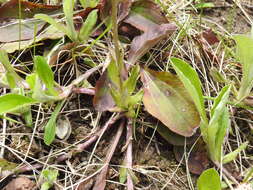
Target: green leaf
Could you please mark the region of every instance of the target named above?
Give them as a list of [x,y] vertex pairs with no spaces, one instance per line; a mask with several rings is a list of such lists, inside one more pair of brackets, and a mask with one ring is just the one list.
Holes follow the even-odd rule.
[[221,113],[222,115],[224,110],[225,110],[227,101],[228,101],[230,91],[231,87],[230,85],[223,87],[218,96],[215,98],[214,103],[211,110],[211,118],[209,124],[211,125],[217,121],[220,117]]
[[221,185],[220,178],[218,173],[215,169],[211,168],[211,169],[206,170],[202,173],[198,179],[197,184],[198,190],[221,190]]
[[32,98],[36,99],[37,101],[42,103],[45,102],[49,102],[61,100],[63,98],[60,96],[48,95],[43,88],[43,85],[38,75],[39,74],[35,74],[35,82],[33,90]]
[[229,120],[229,116],[228,111],[226,107],[226,103],[227,103],[231,87],[232,86],[225,86],[221,91],[217,97],[215,99],[214,104],[211,110],[211,117],[207,130],[207,139],[205,139],[207,143],[211,158],[214,161],[220,161],[221,155],[221,151],[223,142],[226,132],[227,129],[230,123]]
[[123,183],[121,184],[125,183],[125,182],[127,179],[127,168],[125,167],[120,167],[119,176],[120,183]]
[[97,5],[99,1],[100,0],[80,0],[81,6],[82,4],[83,9],[85,9],[89,7],[91,8],[95,8]]
[[223,157],[222,163],[225,164],[230,162],[236,159],[236,158],[241,151],[245,150],[248,145],[248,142],[244,142],[244,143],[240,145],[237,149],[232,152],[229,153]]
[[37,73],[39,77],[46,86],[48,90],[51,95],[57,96],[57,94],[58,94],[54,88],[54,75],[50,67],[47,63],[46,59],[44,57],[40,56],[35,56],[34,61],[35,66],[36,70]]
[[[213,150],[209,150],[212,152],[211,154],[211,158],[215,161],[221,162],[221,158],[223,154],[223,150],[222,146],[224,142],[224,139],[226,135],[227,130],[230,125],[229,113],[227,108],[226,107],[223,113],[220,117],[220,118],[216,124],[215,128],[218,128],[217,133],[215,135],[215,144]],[[211,128],[210,125],[209,127]]]
[[46,169],[48,170],[43,170],[42,172],[42,176],[50,183],[52,183],[56,181],[57,180],[58,172],[57,170],[52,170]]
[[190,144],[192,144],[196,141],[197,137],[197,135],[193,135],[192,137],[187,137],[187,138],[183,136],[177,134],[173,132],[169,129],[166,127],[162,125],[158,124],[157,126],[149,126],[151,127],[157,131],[166,141],[173,145],[178,146],[182,146]]
[[130,95],[134,92],[136,85],[137,81],[138,81],[140,69],[139,65],[135,65],[132,69],[130,73],[130,75],[126,81],[125,81],[123,85],[125,89],[126,87],[128,91],[129,96]]
[[93,10],[88,16],[83,24],[79,33],[79,39],[82,41],[86,41],[91,34],[92,31],[97,21],[97,10]]
[[208,122],[208,118],[207,120],[204,104],[204,100],[201,87],[201,83],[197,73],[189,64],[182,60],[177,58],[171,58],[170,60],[172,64],[172,65],[176,72],[178,76],[184,85],[188,92],[192,98],[201,116],[201,118],[206,125]]
[[68,35],[72,41],[76,41],[77,39],[77,34],[75,30],[73,19],[74,2],[74,0],[64,0],[63,5],[63,11],[65,15],[66,19]]
[[195,5],[196,9],[202,9],[207,8],[211,8],[215,6],[213,3],[197,3],[199,4]]
[[55,139],[56,127],[56,120],[59,113],[64,103],[64,101],[62,101],[58,103],[48,122],[45,127],[44,137],[44,141],[46,145],[50,145],[53,141]]
[[44,182],[41,186],[41,190],[49,190],[51,187],[53,185],[48,182]]
[[172,131],[180,135],[188,137],[193,135],[200,124],[200,119],[199,114],[190,96],[181,81],[174,75],[170,73],[166,72],[158,72],[150,70],[142,70],[141,74],[141,78],[144,85],[144,91],[143,102],[146,109],[150,114],[157,118]]
[[9,94],[1,96],[0,97],[0,115],[7,113],[13,112],[14,111],[25,106],[35,104],[37,101],[31,98],[24,96],[16,94]]
[[45,14],[37,14],[34,16],[36,19],[40,19],[50,24],[56,28],[60,31],[61,31],[65,34],[69,36],[67,37],[70,37],[67,29],[66,26],[60,23],[56,22],[56,20],[55,20],[51,17]]
[[234,38],[236,42],[237,46],[237,56],[239,59],[242,65],[243,76],[242,79],[241,84],[238,95],[237,97],[238,101],[242,101],[246,96],[248,96],[253,86],[253,38],[243,35],[235,35]]
[[142,101],[143,95],[143,91],[142,89],[140,90],[135,94],[131,96],[128,96],[127,100],[126,101],[128,102],[128,106],[133,107],[140,103]]
[[15,86],[19,83],[23,81],[23,80],[15,71],[9,60],[8,55],[5,51],[6,50],[0,50],[0,62],[4,67],[4,68],[7,72],[7,80],[10,86],[10,87],[14,87]]
[[57,170],[43,170],[42,173],[43,178],[45,178],[46,182],[43,183],[41,187],[41,190],[46,190],[50,189],[53,185],[53,183],[57,180],[58,172]]
[[30,89],[33,90],[35,86],[36,82],[36,75],[37,74],[33,73],[26,76],[26,81],[29,85]]
[[107,68],[107,70],[108,76],[112,83],[116,88],[119,88],[120,84],[120,78],[118,72],[119,74],[119,70],[118,66],[114,60],[112,59],[110,63]]
[[15,79],[13,75],[9,72],[7,72],[6,75],[7,80],[10,88],[12,89],[16,87],[17,87]]

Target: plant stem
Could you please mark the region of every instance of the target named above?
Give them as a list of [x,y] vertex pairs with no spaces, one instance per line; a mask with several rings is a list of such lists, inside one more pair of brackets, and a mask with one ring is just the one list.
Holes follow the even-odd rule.
[[119,76],[120,81],[119,83],[120,93],[122,96],[123,92],[123,84],[122,80],[123,66],[123,62],[121,54],[119,41],[118,30],[117,18],[118,10],[118,0],[111,0],[112,8],[112,14],[111,16],[112,22],[113,40],[115,51],[116,60],[119,72],[118,74]]

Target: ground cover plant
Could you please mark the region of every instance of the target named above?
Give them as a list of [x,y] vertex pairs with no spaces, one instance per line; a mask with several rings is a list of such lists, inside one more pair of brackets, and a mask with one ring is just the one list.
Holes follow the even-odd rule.
[[[43,2],[3,0],[0,7],[0,120],[1,129],[0,158],[1,175],[0,188],[6,190],[21,189],[91,189],[95,190],[112,189],[190,189],[209,190],[253,188],[252,173],[252,132],[253,42],[251,27],[253,13],[248,2],[212,1],[110,0],[70,0]],[[246,25],[236,27],[236,23],[243,21]]]

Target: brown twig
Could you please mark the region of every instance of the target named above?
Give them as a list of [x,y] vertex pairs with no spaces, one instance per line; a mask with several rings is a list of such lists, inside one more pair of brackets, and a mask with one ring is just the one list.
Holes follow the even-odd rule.
[[129,170],[132,170],[132,159],[133,161],[132,152],[132,141],[133,137],[132,139],[133,134],[132,125],[132,119],[130,119],[128,120],[127,129],[127,143],[128,143],[126,155],[125,160],[126,166],[128,170],[127,173],[127,189],[130,190],[134,190],[134,186],[132,178],[129,172]]
[[106,176],[108,171],[109,165],[109,164],[117,146],[120,138],[122,134],[124,127],[125,122],[123,121],[122,121],[119,127],[115,136],[111,141],[111,145],[109,150],[107,154],[105,159],[105,163],[102,170],[98,176],[97,177],[96,182],[94,186],[93,190],[104,190],[106,185]]

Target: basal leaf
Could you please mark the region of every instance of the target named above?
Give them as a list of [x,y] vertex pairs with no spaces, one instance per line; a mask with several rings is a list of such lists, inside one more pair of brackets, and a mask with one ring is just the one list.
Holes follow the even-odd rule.
[[197,73],[189,64],[182,60],[177,58],[171,58],[170,60],[172,64],[172,65],[176,72],[178,76],[184,85],[188,92],[192,98],[201,116],[203,121],[206,123],[208,122],[207,119],[204,104],[204,100],[201,87],[201,83]]
[[247,96],[248,96],[253,86],[253,38],[247,36],[241,35],[235,35],[234,38],[236,42],[237,46],[237,55],[242,65],[243,75],[242,79],[241,84],[237,98],[240,102],[242,100]]
[[74,0],[64,0],[63,5],[63,11],[66,17],[67,28],[68,32],[69,35],[68,35],[72,41],[76,41],[77,39],[77,34],[75,30],[73,18],[74,6]]
[[226,107],[226,104],[228,100],[231,87],[232,86],[226,86],[224,87],[223,87],[218,96],[215,99],[213,107],[212,105],[211,113],[210,126],[213,122],[214,124],[223,112]]
[[161,40],[167,37],[173,33],[177,28],[175,24],[163,24],[161,25],[155,25],[152,27],[150,27],[148,31],[143,33],[142,35],[135,37],[131,44],[128,60],[130,63],[131,64],[135,64],[137,60],[141,57],[147,52]]
[[118,18],[118,22],[119,22],[126,18],[129,14],[130,10],[132,6],[133,1],[131,0],[123,0],[125,1],[121,1],[119,5],[118,16],[119,14]]
[[6,52],[11,53],[15,52],[16,50],[20,50],[28,48],[30,48],[32,45],[33,44],[46,39],[56,39],[61,38],[66,34],[65,30],[63,33],[62,29],[63,29],[63,31],[65,26],[60,24],[60,29],[58,28],[56,28],[52,25],[51,25],[44,30],[44,31],[37,35],[35,39],[33,39],[22,41],[18,41],[6,43],[1,45],[1,48],[6,50]]
[[246,149],[247,145],[248,147],[248,142],[244,142],[246,143],[241,144],[237,149],[232,152],[229,153],[224,156],[222,162],[224,164],[228,163],[234,160],[235,160],[239,153],[245,149]]
[[0,27],[0,42],[6,42],[4,43],[10,42],[14,42],[14,41],[34,39],[35,35],[40,31],[45,24],[45,22],[41,20],[34,20],[28,19],[30,20],[21,20],[20,22],[18,21],[7,24]]
[[187,91],[179,79],[174,75],[167,72],[160,72],[149,70],[142,70],[141,74],[141,78],[144,86],[144,91],[143,102],[145,107],[150,114],[157,118],[172,131],[180,135],[188,137],[193,135],[200,124],[200,119],[199,114],[192,100]]
[[56,90],[54,88],[54,75],[50,67],[47,63],[46,59],[44,57],[40,56],[35,56],[34,60],[35,66],[36,71],[39,77],[46,86],[50,94],[56,96],[57,94]]
[[6,50],[0,50],[0,65],[1,63],[9,76],[7,76],[7,81],[11,77],[14,81],[11,82],[15,82],[15,85],[23,83],[23,80],[15,71],[9,60],[8,55],[5,51]]
[[[169,129],[168,128],[168,127],[162,125],[158,125],[156,129],[159,134],[169,143],[176,146],[184,146],[186,144],[193,144],[195,142],[199,135],[194,135],[191,137],[187,137],[187,138],[183,136],[176,134]],[[156,127],[151,127],[154,128]]]
[[[223,148],[222,146],[224,142],[228,127],[230,126],[230,122],[229,113],[227,108],[224,109],[222,116],[221,114],[220,118],[215,125],[216,125],[215,127],[211,126],[212,127],[208,126],[208,130],[210,128],[217,128],[217,131],[213,139],[215,139],[213,142],[215,143],[213,147],[213,151],[211,148],[212,146],[209,142],[208,147],[210,151],[211,160],[220,162],[223,154]],[[210,138],[211,134],[209,137]]]
[[83,41],[87,40],[89,36],[90,36],[93,29],[97,21],[97,16],[98,18],[97,11],[98,10],[93,10],[88,16],[83,24],[79,33],[79,38],[82,42]]
[[45,127],[44,137],[44,141],[46,145],[50,145],[53,141],[55,139],[56,127],[56,120],[61,109],[64,103],[64,101],[62,101],[58,103],[48,122]]
[[[49,5],[34,3],[27,1],[11,0],[9,1],[0,7],[0,20],[2,19],[11,18],[21,19],[28,18],[32,18],[35,14],[40,13],[49,14],[56,13],[56,11],[61,9],[61,6],[55,5]],[[19,8],[19,3],[20,1],[21,10]],[[20,18],[19,11],[20,10],[21,14],[21,18]]]
[[111,83],[107,73],[105,72],[104,72],[96,83],[95,90],[95,95],[93,99],[93,104],[96,110],[100,111],[100,112],[109,110],[110,109],[113,107],[114,107],[115,104],[110,92],[110,86],[109,88],[110,83]]
[[227,103],[230,91],[230,86],[225,86],[216,98],[214,102],[214,104],[211,110],[211,117],[207,130],[207,139],[205,139],[207,142],[211,158],[214,161],[220,161],[221,157],[221,154],[222,146],[226,132],[227,129],[230,123],[229,120],[229,116],[228,111],[226,107],[226,103]]
[[7,113],[9,113],[16,110],[28,105],[31,105],[36,103],[36,100],[33,99],[28,97],[16,94],[8,94],[6,95],[0,96],[0,115]]
[[135,2],[134,2],[131,8],[131,11],[142,16],[148,20],[153,21],[151,22],[155,23],[159,25],[161,24],[168,23],[168,21],[167,19],[162,12],[159,6],[151,0],[140,0]]
[[218,173],[215,169],[211,168],[212,169],[205,170],[200,176],[197,182],[197,184],[198,190],[221,190],[221,185],[220,178]]
[[[54,27],[58,29],[58,30],[63,32],[64,34],[69,35],[71,35],[68,32],[68,31],[65,25],[62,24],[58,22],[51,17],[45,14],[37,14],[34,16],[36,19],[40,19],[50,24]],[[72,36],[67,36],[70,37]]]

